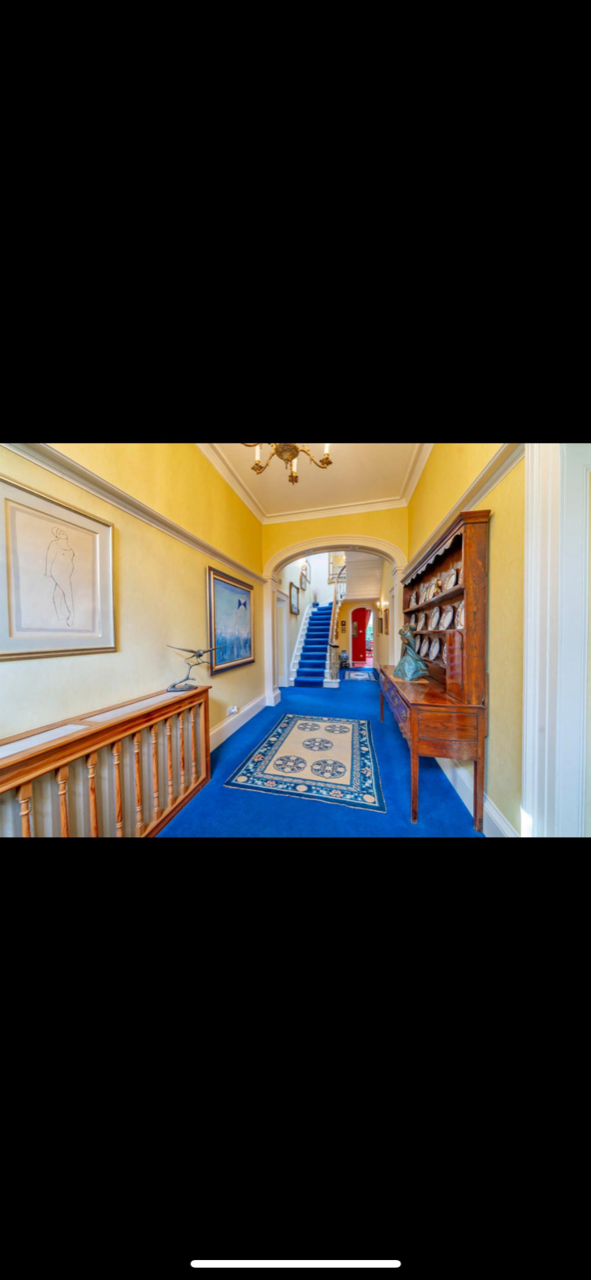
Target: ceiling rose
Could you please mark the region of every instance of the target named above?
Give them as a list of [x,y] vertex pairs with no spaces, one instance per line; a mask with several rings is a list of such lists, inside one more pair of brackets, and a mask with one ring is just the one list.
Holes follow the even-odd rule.
[[256,448],[255,463],[252,469],[258,475],[263,474],[272,460],[276,456],[285,462],[286,467],[289,471],[288,479],[291,484],[299,483],[298,468],[298,461],[300,452],[306,454],[314,464],[321,469],[326,469],[333,464],[330,455],[330,444],[325,444],[325,453],[321,461],[316,460],[306,444],[295,444],[291,443],[269,444],[271,452],[264,467],[261,462],[262,443],[249,444],[243,442],[245,448]]

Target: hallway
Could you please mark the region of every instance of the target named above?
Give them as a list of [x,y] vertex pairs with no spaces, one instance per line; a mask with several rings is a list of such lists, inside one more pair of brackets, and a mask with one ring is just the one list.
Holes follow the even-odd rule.
[[[410,824],[410,754],[390,712],[386,710],[384,725],[380,725],[380,693],[376,680],[364,682],[342,681],[339,690],[312,688],[283,690],[282,704],[266,709],[212,753],[212,782],[171,822],[161,838],[280,838],[341,840],[360,837],[395,838],[482,838],[473,829],[472,818],[434,759],[422,759],[420,765],[421,798],[418,825]],[[370,720],[388,814],[359,812],[313,800],[297,800],[290,797],[250,794],[226,788],[225,783],[287,712],[299,715],[332,715]]]

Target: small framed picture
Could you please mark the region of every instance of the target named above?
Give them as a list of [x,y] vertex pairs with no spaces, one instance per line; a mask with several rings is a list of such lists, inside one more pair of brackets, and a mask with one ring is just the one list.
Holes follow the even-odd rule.
[[293,616],[298,616],[300,612],[299,600],[300,590],[295,584],[290,584],[290,611]]
[[341,623],[341,630],[344,632],[347,628],[347,624],[346,620],[342,620]]
[[384,612],[385,628],[385,635],[388,636],[390,635],[390,611],[388,607]]
[[302,593],[305,593],[308,584],[308,580],[306,575],[304,571],[302,570],[300,582],[300,589]]
[[378,623],[378,634],[383,636],[384,632],[384,621],[382,617],[380,617]]
[[302,571],[305,575],[307,584],[311,582],[311,567],[310,562],[306,560],[304,563]]

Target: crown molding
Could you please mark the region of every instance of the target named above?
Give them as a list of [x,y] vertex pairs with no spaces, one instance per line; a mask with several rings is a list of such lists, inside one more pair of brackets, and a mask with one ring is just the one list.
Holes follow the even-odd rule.
[[401,496],[379,499],[367,502],[305,509],[294,512],[267,512],[250,491],[215,443],[196,443],[197,446],[242,501],[263,525],[294,523],[300,521],[362,514],[379,511],[401,509],[407,506],[423,471],[434,445],[417,443],[405,475]]
[[408,505],[410,502],[427,463],[434,447],[434,443],[420,443],[416,445],[414,454],[407,470],[402,489],[402,500],[404,505]]
[[100,499],[200,552],[205,556],[245,575],[256,582],[263,583],[265,579],[241,563],[231,558],[190,532],[74,461],[45,443],[1,443],[3,447],[82,489]]
[[398,509],[404,508],[406,504],[400,499],[386,499],[363,503],[301,510],[293,513],[277,513],[263,518],[263,525],[295,523],[305,520],[324,519],[340,516],[352,516],[369,512]]

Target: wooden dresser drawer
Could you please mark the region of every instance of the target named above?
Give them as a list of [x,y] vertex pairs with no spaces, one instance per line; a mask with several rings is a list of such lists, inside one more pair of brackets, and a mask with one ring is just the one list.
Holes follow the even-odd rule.
[[421,711],[419,717],[419,741],[443,741],[476,742],[478,738],[478,718],[477,713],[465,712],[457,712],[451,713],[432,711]]

